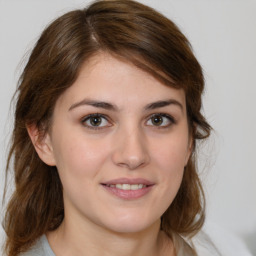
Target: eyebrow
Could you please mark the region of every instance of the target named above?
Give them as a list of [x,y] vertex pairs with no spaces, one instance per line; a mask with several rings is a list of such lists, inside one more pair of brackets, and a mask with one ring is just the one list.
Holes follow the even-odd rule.
[[144,109],[147,110],[153,110],[159,108],[165,107],[170,105],[174,105],[178,106],[183,112],[183,105],[178,101],[174,99],[170,99],[168,100],[162,100],[148,104],[149,105],[146,105]]
[[116,111],[118,110],[117,106],[114,105],[110,103],[100,101],[85,99],[72,105],[71,106],[69,109],[69,111],[75,108],[80,106],[87,105],[92,106],[98,108],[102,108],[108,110]]
[[[101,101],[86,99],[82,100],[82,101],[72,104],[68,111],[70,111],[75,108],[85,105],[94,106],[92,107],[100,108],[113,111],[118,111],[118,107],[117,106],[110,103]],[[171,99],[167,100],[161,100],[151,103],[150,103],[144,107],[145,112],[146,111],[149,110],[153,110],[159,108],[165,107],[170,105],[174,105],[178,106],[183,112],[183,105],[178,101],[174,99]]]

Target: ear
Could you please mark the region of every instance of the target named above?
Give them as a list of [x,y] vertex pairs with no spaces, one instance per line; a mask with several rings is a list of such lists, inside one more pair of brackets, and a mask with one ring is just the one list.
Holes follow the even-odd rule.
[[187,153],[185,159],[185,165],[183,166],[186,166],[191,155],[194,145],[194,140],[191,134],[189,137],[189,138],[187,150]]
[[27,130],[28,133],[36,151],[40,159],[46,164],[50,166],[54,166],[56,165],[54,156],[53,151],[50,135],[47,133],[43,135],[40,132],[38,128],[35,124],[31,124],[26,126]]

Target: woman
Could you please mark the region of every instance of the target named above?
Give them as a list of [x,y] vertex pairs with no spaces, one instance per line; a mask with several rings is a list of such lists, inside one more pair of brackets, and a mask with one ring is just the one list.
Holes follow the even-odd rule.
[[210,133],[210,127],[201,113],[201,98],[204,87],[204,80],[201,67],[193,54],[189,43],[174,23],[152,9],[137,2],[124,0],[116,1],[97,1],[85,9],[70,12],[55,20],[41,35],[22,74],[17,92],[17,100],[12,145],[9,155],[8,168],[13,157],[16,188],[8,205],[4,225],[7,236],[5,251],[7,256],[27,255],[198,255],[190,238],[199,232],[204,222],[204,196],[196,168],[196,155],[197,141],[207,138]]

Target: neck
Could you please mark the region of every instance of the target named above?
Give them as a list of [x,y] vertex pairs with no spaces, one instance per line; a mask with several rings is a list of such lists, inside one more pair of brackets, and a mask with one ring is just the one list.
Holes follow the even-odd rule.
[[85,256],[90,255],[99,256],[103,255],[108,256],[126,256],[130,255],[137,256],[145,255],[149,256],[164,255],[174,255],[174,249],[171,241],[160,229],[160,220],[154,223],[146,229],[138,232],[130,233],[118,233],[98,226],[92,223],[87,224],[81,228],[81,226],[74,225],[74,223],[70,223],[65,219],[58,229],[48,234],[47,235],[50,245],[57,256],[61,255],[64,256],[74,255]]

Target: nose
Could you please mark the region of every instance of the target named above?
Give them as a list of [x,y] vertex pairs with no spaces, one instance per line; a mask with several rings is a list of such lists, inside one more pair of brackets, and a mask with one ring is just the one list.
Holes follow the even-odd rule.
[[132,129],[132,131],[120,132],[118,134],[116,138],[114,143],[115,147],[112,157],[113,162],[118,166],[126,168],[130,170],[134,170],[145,166],[149,163],[150,159],[150,158],[148,150],[147,143],[145,136],[138,130],[140,129]]

